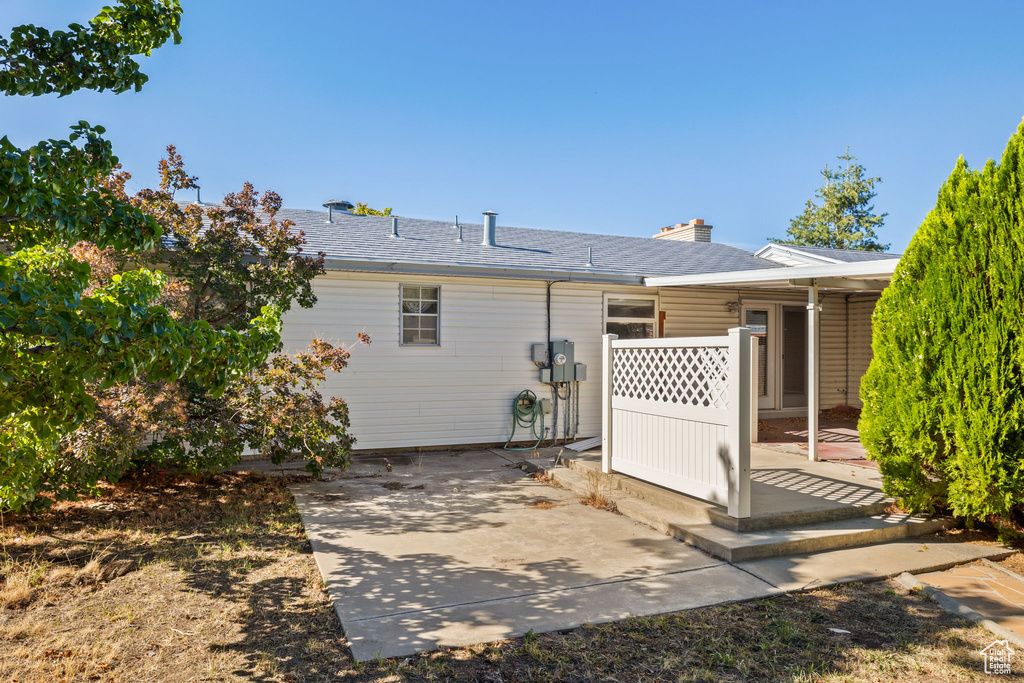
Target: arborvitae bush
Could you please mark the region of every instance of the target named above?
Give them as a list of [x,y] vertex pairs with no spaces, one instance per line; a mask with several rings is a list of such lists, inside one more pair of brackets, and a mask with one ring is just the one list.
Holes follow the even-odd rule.
[[939,193],[937,203],[918,230],[876,308],[873,319],[874,358],[862,383],[861,435],[870,457],[877,459],[887,492],[918,512],[945,509],[957,515],[1021,529],[1024,518],[1024,240],[1024,126],[1022,122],[998,164],[990,160],[981,171],[969,169],[961,157]]

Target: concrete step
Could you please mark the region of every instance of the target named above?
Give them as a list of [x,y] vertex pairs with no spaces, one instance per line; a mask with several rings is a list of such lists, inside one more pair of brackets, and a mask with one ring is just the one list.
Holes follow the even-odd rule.
[[945,519],[930,519],[901,514],[877,515],[776,529],[745,531],[734,531],[711,524],[701,525],[673,525],[672,535],[730,562],[735,562],[871,545],[935,533],[945,527],[950,521]]
[[600,472],[599,463],[592,459],[571,458],[561,460],[566,467],[587,477],[595,477],[618,504],[623,494],[646,501],[679,515],[688,522],[703,521],[734,531],[750,531],[782,528],[884,514],[891,504],[891,500],[856,506],[830,504],[824,501],[817,507],[796,512],[777,512],[753,515],[742,519],[730,517],[724,507],[631,477],[615,474],[608,475]]
[[[600,493],[614,502],[618,510],[627,517],[668,535],[674,535],[672,529],[679,525],[701,525],[710,523],[710,517],[698,506],[667,506],[620,491],[609,490],[603,482],[600,486]],[[590,495],[594,486],[595,476],[574,468],[559,467],[547,470],[547,474],[558,484],[583,497]]]
[[756,515],[740,519],[730,517],[725,509],[716,507],[710,511],[710,521],[717,526],[734,531],[756,531],[791,527],[830,521],[837,521],[885,514],[894,502],[886,499],[886,501],[855,506],[830,506],[824,505],[818,508],[793,512]]
[[637,479],[614,474],[608,475],[601,472],[597,464],[574,459],[565,461],[567,469],[583,478],[574,480],[584,487],[579,493],[586,494],[596,481],[603,491],[618,504],[622,504],[624,498],[629,497],[659,507],[666,513],[691,522],[713,522],[717,505]]
[[855,517],[832,517],[834,509],[790,516],[799,522],[782,528],[754,529],[729,529],[714,523],[719,507],[636,480],[606,475],[587,467],[552,467],[546,471],[555,482],[582,496],[590,495],[595,490],[615,503],[622,514],[661,532],[687,542],[711,554],[731,562],[735,562],[870,545],[934,533],[949,523],[944,519],[928,519],[901,514],[865,514],[876,507],[854,508]]

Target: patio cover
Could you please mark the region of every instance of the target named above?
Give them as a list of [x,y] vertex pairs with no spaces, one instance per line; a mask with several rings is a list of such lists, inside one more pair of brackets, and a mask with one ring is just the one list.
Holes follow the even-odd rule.
[[882,291],[888,284],[900,259],[895,258],[851,263],[774,268],[695,275],[650,277],[643,279],[646,287],[732,287],[778,289],[806,289],[808,293],[808,447],[810,460],[817,460],[819,439],[818,417],[820,410],[820,360],[818,356],[820,333],[820,315],[819,290]]

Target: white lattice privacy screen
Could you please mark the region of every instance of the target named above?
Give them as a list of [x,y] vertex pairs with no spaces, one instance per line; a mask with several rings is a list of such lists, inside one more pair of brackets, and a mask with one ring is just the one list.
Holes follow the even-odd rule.
[[750,334],[747,328],[736,328],[727,336],[695,338],[619,339],[607,334],[604,339],[603,418],[602,468],[606,472],[618,472],[726,506],[733,517],[749,516],[749,441],[752,397],[750,382]]
[[715,408],[727,408],[729,398],[728,375],[728,347],[695,347],[649,348],[619,348],[613,350],[612,396]]

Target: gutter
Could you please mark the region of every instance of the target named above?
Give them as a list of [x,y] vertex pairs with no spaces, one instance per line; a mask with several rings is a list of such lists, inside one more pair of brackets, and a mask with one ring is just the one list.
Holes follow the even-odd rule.
[[565,270],[536,269],[511,266],[499,267],[464,264],[414,263],[385,261],[381,260],[326,258],[324,267],[329,270],[409,274],[489,277],[497,278],[579,282],[643,285],[644,276],[621,273]]

